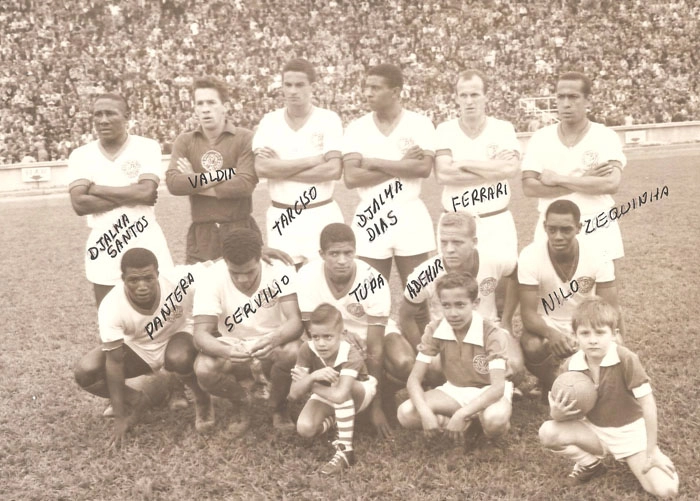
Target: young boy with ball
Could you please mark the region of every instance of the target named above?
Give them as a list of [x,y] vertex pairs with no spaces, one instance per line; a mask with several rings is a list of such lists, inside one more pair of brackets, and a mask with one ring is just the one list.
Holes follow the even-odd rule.
[[333,442],[336,452],[332,459],[321,469],[321,473],[327,475],[339,473],[356,462],[353,449],[354,416],[368,407],[376,393],[377,380],[368,373],[363,356],[354,345],[343,339],[344,327],[341,313],[334,306],[323,302],[311,312],[309,328],[309,341],[303,344],[298,353],[297,362],[292,372],[292,383],[288,399],[298,400],[311,393],[310,397],[301,412],[297,421],[297,432],[304,437],[313,437],[324,433],[337,424],[337,440]]
[[678,492],[679,480],[672,461],[661,452],[657,444],[657,410],[648,377],[637,356],[628,349],[615,343],[618,323],[618,310],[599,297],[594,296],[583,301],[573,313],[572,326],[580,349],[567,362],[568,371],[580,371],[589,376],[596,385],[598,395],[595,405],[584,418],[579,418],[575,400],[568,401],[564,392],[549,395],[552,420],[544,422],[539,431],[540,440],[545,447],[574,461],[574,467],[566,481],[573,485],[587,481],[606,471],[601,459],[608,451],[618,460],[625,461],[646,491],[661,498],[674,497]]
[[[407,388],[410,398],[399,406],[397,416],[401,425],[408,428],[423,429],[425,435],[430,437],[446,431],[453,440],[462,440],[468,427],[481,425],[486,437],[496,437],[509,431],[512,408],[513,383],[508,380],[511,372],[507,358],[509,337],[508,332],[483,319],[476,309],[478,305],[478,284],[470,274],[463,272],[448,272],[436,281],[436,290],[444,315],[443,319],[434,321],[426,327],[419,346],[415,364],[407,381]],[[442,371],[447,382],[437,388],[424,391],[422,384],[427,371],[435,356],[439,356]]]

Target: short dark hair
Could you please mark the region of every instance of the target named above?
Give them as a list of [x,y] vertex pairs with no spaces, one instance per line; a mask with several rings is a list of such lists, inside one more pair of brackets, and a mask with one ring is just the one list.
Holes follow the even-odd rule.
[[130,108],[128,103],[126,99],[121,95],[117,93],[110,92],[108,93],[102,93],[97,95],[94,100],[93,105],[99,100],[104,99],[112,100],[121,103],[124,113],[124,117],[129,117],[130,113]]
[[383,64],[379,64],[370,68],[367,73],[367,76],[378,76],[384,78],[387,84],[391,88],[396,88],[403,89],[403,77],[401,69],[397,66],[392,64],[385,63]]
[[467,292],[467,294],[471,301],[475,301],[478,297],[479,289],[477,282],[471,274],[467,272],[448,272],[437,279],[435,289],[438,297],[443,290],[447,289],[464,288]]
[[236,228],[227,233],[223,239],[223,256],[225,260],[237,265],[241,265],[246,263],[253,259],[259,260],[261,258],[263,243],[260,233],[254,230],[247,228]]
[[341,223],[332,223],[324,227],[320,235],[320,247],[324,252],[331,244],[341,242],[351,242],[354,248],[356,245],[356,240],[355,235],[351,228],[347,224]]
[[488,79],[485,73],[477,69],[467,69],[467,70],[460,72],[455,83],[455,88],[460,81],[466,81],[470,80],[474,77],[478,77],[482,82],[484,95],[488,89],[489,83]]
[[127,268],[135,268],[139,269],[154,265],[157,272],[158,268],[158,262],[154,253],[147,249],[143,248],[132,248],[125,252],[122,258],[120,265],[122,275],[125,275]]
[[315,325],[324,324],[332,324],[337,327],[340,327],[340,330],[343,330],[344,326],[341,312],[334,306],[328,303],[320,303],[312,312],[310,316],[310,323]]
[[315,70],[311,63],[305,59],[301,58],[297,58],[291,60],[284,65],[282,73],[284,79],[284,72],[298,72],[306,74],[308,79],[309,83],[313,83],[316,81],[317,77]]
[[575,218],[576,223],[580,223],[581,215],[579,207],[573,202],[569,200],[563,199],[553,201],[548,207],[545,212],[545,222],[550,213],[559,214],[570,214]]
[[582,91],[585,97],[589,96],[591,92],[592,84],[591,80],[584,73],[573,71],[563,73],[559,76],[558,81],[578,81],[582,82]]
[[229,98],[227,85],[221,80],[212,76],[198,77],[193,81],[192,92],[193,97],[196,90],[199,89],[212,89],[216,90],[222,103],[228,102]]

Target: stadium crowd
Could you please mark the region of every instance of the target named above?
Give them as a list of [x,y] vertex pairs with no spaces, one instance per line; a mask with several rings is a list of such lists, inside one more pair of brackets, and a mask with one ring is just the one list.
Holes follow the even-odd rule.
[[434,1],[260,0],[209,1],[201,0],[123,0],[112,4],[94,0],[63,0],[59,3],[30,0],[5,0],[0,6],[3,42],[0,46],[0,164],[65,159],[72,149],[93,139],[89,110],[93,96],[106,90],[125,94],[132,109],[131,131],[160,141],[166,154],[178,131],[195,126],[191,108],[190,85],[194,76],[211,74],[223,77],[231,88],[234,117],[242,127],[255,127],[264,113],[280,105],[280,66],[293,57],[307,57],[320,71],[319,105],[337,111],[345,124],[366,111],[361,84],[366,68],[381,62],[400,63],[406,78],[405,107],[424,112],[436,123],[456,114],[452,88],[455,75],[467,66],[477,66],[487,71],[496,84],[489,90],[490,114],[512,121],[518,131],[533,128],[533,116],[517,101],[524,97],[547,97],[552,92],[555,75],[566,69],[578,69],[594,77],[592,119],[611,125],[680,121],[700,119],[700,89],[696,77],[700,64],[695,50],[700,6],[693,1],[645,2],[638,0],[562,0],[557,6],[543,0]]

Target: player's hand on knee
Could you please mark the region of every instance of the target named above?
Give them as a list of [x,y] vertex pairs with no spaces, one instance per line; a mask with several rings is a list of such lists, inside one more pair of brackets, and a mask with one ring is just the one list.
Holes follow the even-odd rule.
[[551,351],[554,355],[561,358],[565,358],[571,355],[574,351],[573,347],[570,342],[567,336],[559,332],[551,332],[549,339],[547,340]]
[[249,352],[245,351],[244,346],[243,348],[242,344],[237,346],[235,345],[230,346],[229,349],[228,360],[234,363],[244,363],[250,361],[252,357],[251,357]]
[[648,452],[646,461],[642,469],[642,473],[646,474],[653,468],[655,467],[659,469],[670,477],[675,478],[676,471],[675,467],[669,458],[662,453],[657,446],[650,455]]
[[190,174],[194,173],[194,169],[193,169],[192,165],[187,158],[183,157],[179,157],[177,161],[176,165],[179,171],[184,174]]
[[277,340],[276,336],[269,334],[261,337],[250,349],[250,353],[252,357],[259,358],[264,358],[268,356],[272,350],[278,346]]
[[421,419],[424,435],[429,438],[431,438],[438,434],[442,432],[442,429],[440,428],[437,416],[431,411],[422,415],[421,414]]
[[468,426],[468,420],[470,416],[463,412],[463,409],[460,409],[453,414],[446,427],[446,431],[450,439],[454,441],[459,441],[463,440],[465,432]]

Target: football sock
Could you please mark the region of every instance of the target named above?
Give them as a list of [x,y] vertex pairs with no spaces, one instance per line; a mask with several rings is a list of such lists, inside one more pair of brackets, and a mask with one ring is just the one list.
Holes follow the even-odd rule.
[[353,449],[352,445],[354,429],[354,425],[355,409],[354,402],[351,398],[346,401],[334,406],[336,419],[338,430],[338,442],[343,445],[345,450],[348,451]]
[[327,416],[323,421],[321,425],[321,430],[320,434],[326,433],[335,423],[336,421],[335,416]]
[[559,450],[551,449],[555,454],[564,456],[572,460],[582,466],[589,466],[597,462],[600,458],[583,450],[579,447],[574,445],[569,445]]

